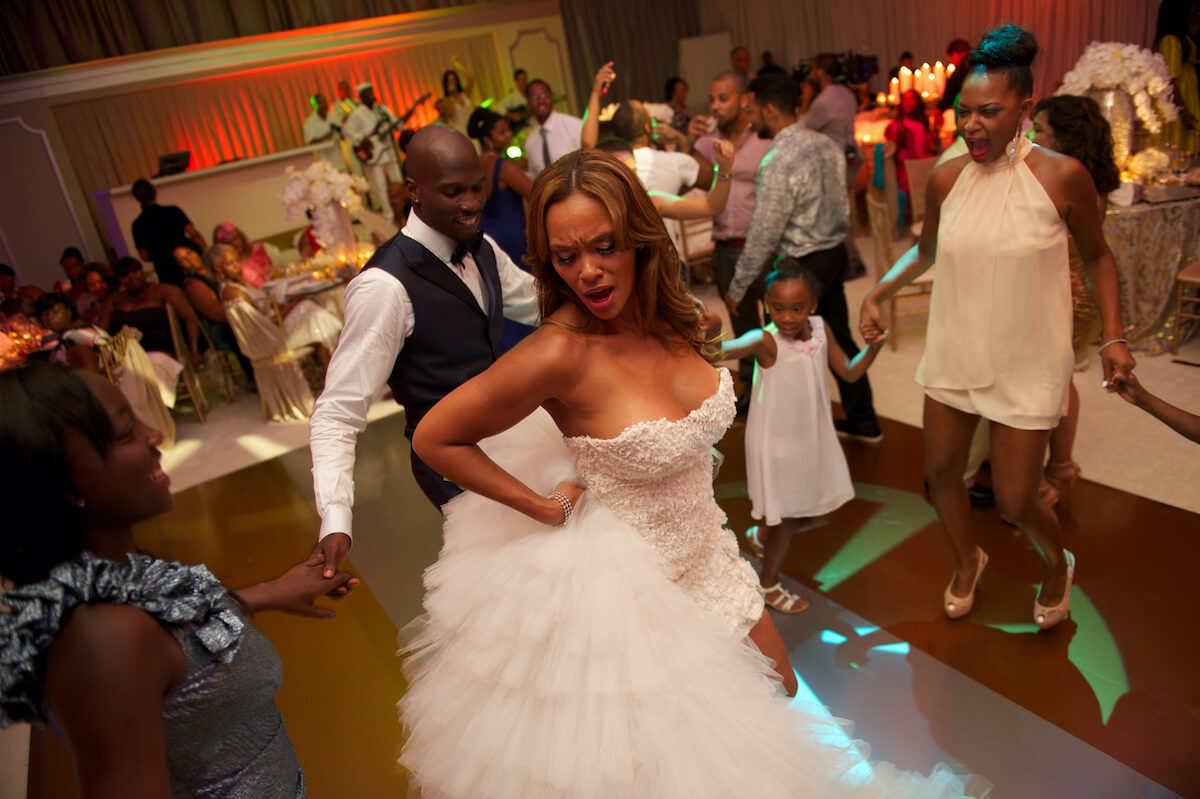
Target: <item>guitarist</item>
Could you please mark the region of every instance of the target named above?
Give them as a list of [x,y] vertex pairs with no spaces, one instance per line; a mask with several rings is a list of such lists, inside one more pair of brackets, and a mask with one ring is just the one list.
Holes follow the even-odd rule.
[[393,212],[388,201],[387,188],[388,182],[401,183],[402,179],[394,145],[394,133],[403,128],[403,121],[398,118],[384,105],[376,101],[373,84],[365,82],[356,86],[360,103],[345,121],[342,132],[355,149],[362,163],[364,175],[370,184],[370,192],[375,204],[388,219],[392,220]]

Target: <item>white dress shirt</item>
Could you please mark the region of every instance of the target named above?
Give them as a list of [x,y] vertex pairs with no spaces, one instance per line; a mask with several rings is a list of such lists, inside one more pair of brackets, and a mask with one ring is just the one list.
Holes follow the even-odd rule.
[[[328,112],[324,119],[314,112],[305,121],[303,133],[306,144],[319,144],[321,148],[315,151],[316,158],[327,161],[340,171],[346,171],[345,161],[342,154],[340,142],[340,133],[334,129],[334,125],[341,127],[332,112]],[[332,131],[334,135],[320,142],[316,141]]]
[[[345,324],[326,374],[325,387],[317,401],[310,422],[310,445],[316,509],[322,520],[320,538],[337,531],[352,535],[353,477],[356,438],[366,425],[368,407],[388,380],[406,338],[413,333],[415,308],[403,284],[383,269],[368,268],[350,282],[344,294]],[[500,280],[504,316],[533,326],[538,320],[537,287],[531,275],[518,267],[486,233],[484,237],[494,251]],[[486,307],[482,279],[473,258],[468,255],[461,267],[449,263],[456,242],[429,227],[414,212],[401,232],[422,245],[464,281],[482,307]]]
[[404,126],[400,126],[383,136],[377,135],[370,135],[379,123],[383,122],[385,128],[397,120],[395,116],[383,103],[376,102],[370,109],[365,105],[357,106],[343,124],[343,134],[355,147],[369,137],[373,147],[372,158],[366,163],[373,164],[382,164],[396,161],[395,149],[393,145],[395,135],[402,130]]
[[579,149],[581,145],[582,119],[552,110],[544,125],[538,125],[535,118],[533,128],[527,137],[525,145],[525,152],[529,167],[529,176],[533,178],[548,165],[544,159],[542,142],[544,137],[548,145],[551,163],[566,154]]

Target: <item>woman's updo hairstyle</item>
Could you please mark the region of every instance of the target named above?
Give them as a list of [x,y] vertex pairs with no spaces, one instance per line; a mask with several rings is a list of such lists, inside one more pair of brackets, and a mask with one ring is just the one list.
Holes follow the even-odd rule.
[[479,107],[472,112],[467,124],[467,133],[482,144],[484,138],[490,135],[495,125],[504,118],[490,109]]
[[1006,23],[985,33],[979,45],[969,53],[967,59],[968,69],[983,68],[987,73],[1006,72],[1008,85],[1022,97],[1030,97],[1033,92],[1033,77],[1031,66],[1038,52],[1038,45],[1034,36],[1019,26]]

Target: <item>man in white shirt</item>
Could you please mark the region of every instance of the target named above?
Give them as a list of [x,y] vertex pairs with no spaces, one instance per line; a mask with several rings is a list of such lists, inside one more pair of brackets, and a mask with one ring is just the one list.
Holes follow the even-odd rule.
[[514,89],[491,108],[498,114],[506,115],[510,112],[527,106],[527,100],[526,93],[528,80],[527,73],[524,69],[517,69],[513,74]]
[[551,88],[544,80],[536,79],[527,84],[527,95],[528,105],[535,118],[535,124],[526,140],[525,149],[529,167],[529,176],[533,178],[546,167],[564,155],[580,148],[581,118],[557,112],[553,108],[554,100]]
[[358,85],[357,89],[361,103],[349,116],[343,126],[343,133],[358,153],[376,206],[388,219],[392,219],[393,213],[388,202],[387,191],[388,182],[398,182],[402,180],[397,160],[394,143],[394,134],[403,128],[403,123],[384,105],[376,101],[373,84],[365,82]]
[[[491,365],[498,358],[504,317],[535,325],[538,314],[537,290],[532,276],[518,267],[490,237],[477,233],[484,197],[484,176],[474,147],[463,135],[437,125],[418,130],[408,147],[407,179],[413,210],[402,232],[383,245],[345,290],[345,324],[309,425],[316,508],[322,519],[320,539],[312,556],[325,555],[326,576],[332,576],[344,561],[351,544],[355,439],[364,428],[370,403],[386,383],[406,411],[406,436],[410,438],[419,420],[441,398]],[[413,475],[424,492],[438,508],[461,490],[434,472],[412,452]]]
[[304,125],[304,139],[306,144],[322,144],[323,146],[314,153],[318,159],[327,161],[340,171],[346,171],[346,166],[340,146],[341,126],[330,113],[328,102],[323,94],[317,92],[310,100],[315,112],[307,118]]

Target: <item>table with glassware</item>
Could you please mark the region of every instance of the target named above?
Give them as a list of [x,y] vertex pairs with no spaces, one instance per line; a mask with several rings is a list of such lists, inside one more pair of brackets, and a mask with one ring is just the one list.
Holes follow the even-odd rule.
[[[1170,352],[1174,330],[1175,275],[1185,266],[1200,260],[1200,189],[1190,189],[1183,185],[1151,185],[1146,188],[1143,201],[1127,207],[1109,206],[1104,224],[1104,233],[1117,265],[1120,284],[1122,318],[1131,348],[1151,354]],[[1181,344],[1194,333],[1195,325],[1180,330]]]

